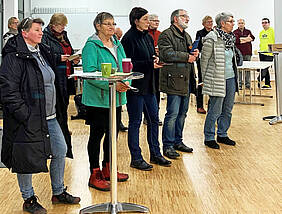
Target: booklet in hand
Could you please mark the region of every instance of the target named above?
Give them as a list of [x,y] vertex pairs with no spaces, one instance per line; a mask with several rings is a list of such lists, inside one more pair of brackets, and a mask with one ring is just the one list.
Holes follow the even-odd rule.
[[70,56],[69,56],[68,60],[71,61],[80,57],[81,57],[82,51],[83,50],[80,50],[78,51],[72,55]]
[[195,40],[190,51],[190,53],[194,52],[194,50],[198,48],[198,43],[199,45],[200,38],[199,38]]

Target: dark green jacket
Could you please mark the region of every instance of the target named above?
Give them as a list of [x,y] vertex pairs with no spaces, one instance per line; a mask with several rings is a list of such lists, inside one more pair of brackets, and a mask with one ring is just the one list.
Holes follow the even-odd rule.
[[190,92],[195,93],[196,89],[196,85],[194,67],[194,63],[188,63],[189,53],[189,47],[193,44],[190,35],[186,32],[181,33],[179,29],[175,25],[171,25],[171,26],[160,34],[158,42],[158,46],[160,54],[160,60],[169,64],[164,66],[160,70],[160,91],[170,94],[184,96],[188,95],[189,84],[191,84]]

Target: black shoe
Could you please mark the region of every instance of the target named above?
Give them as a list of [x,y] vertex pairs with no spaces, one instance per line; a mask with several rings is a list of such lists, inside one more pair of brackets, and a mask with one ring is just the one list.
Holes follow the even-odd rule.
[[219,144],[217,144],[215,140],[211,140],[213,141],[204,141],[204,144],[209,147],[215,149],[219,149],[220,148]]
[[125,132],[128,130],[128,127],[125,127],[122,122],[120,122],[119,129],[120,131]]
[[52,204],[77,204],[79,203],[81,199],[79,197],[75,197],[66,192],[67,188],[65,188],[63,193],[62,193],[59,195],[53,195],[51,200],[52,202]]
[[236,144],[236,142],[232,140],[228,137],[221,137],[217,136],[217,141],[218,143],[222,143],[228,145],[235,146]]
[[191,148],[187,146],[182,143],[178,143],[180,144],[176,144],[174,145],[174,149],[177,150],[184,152],[192,153],[193,152],[193,148]]
[[149,164],[144,160],[135,160],[137,161],[132,161],[130,165],[130,167],[145,171],[151,171],[153,167],[153,166]]
[[29,198],[24,201],[23,207],[23,211],[28,212],[34,214],[46,214],[47,212],[47,210],[40,205],[37,201],[37,197],[35,196],[33,196]]
[[180,155],[180,154],[176,152],[174,148],[173,147],[171,148],[165,149],[163,152],[164,156],[165,156],[171,159],[176,159],[181,156]]
[[167,167],[171,166],[171,161],[167,160],[162,156],[152,156],[150,159],[150,163],[154,164],[158,164],[158,165]]

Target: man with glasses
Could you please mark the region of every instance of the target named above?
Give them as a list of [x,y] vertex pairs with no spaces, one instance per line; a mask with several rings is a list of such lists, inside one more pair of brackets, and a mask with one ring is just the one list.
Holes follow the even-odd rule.
[[196,81],[195,83],[194,63],[199,53],[198,49],[192,52],[191,53],[192,40],[189,34],[184,30],[188,27],[189,17],[186,10],[178,9],[171,14],[171,26],[159,35],[158,45],[160,54],[160,61],[167,63],[160,69],[160,91],[167,93],[167,111],[165,116],[162,134],[163,148],[164,155],[169,158],[175,159],[181,155],[175,151],[177,150],[185,152],[191,152],[194,150],[183,143],[183,132],[186,115],[188,110],[190,93],[195,91]]
[[18,34],[17,28],[19,21],[17,18],[18,17],[10,17],[8,20],[8,26],[9,30],[5,35],[4,33],[3,40],[3,47],[4,47],[8,40],[10,38]]
[[[236,47],[240,50],[243,56],[243,60],[245,61],[249,61],[251,60],[252,52],[252,46],[251,42],[255,40],[255,38],[251,32],[251,31],[245,28],[245,21],[244,19],[240,19],[237,21],[238,25],[238,29],[237,29],[232,33],[234,33],[236,37],[236,41],[235,43]],[[250,89],[250,71],[246,71],[245,74],[245,87],[249,89]],[[239,72],[239,88],[242,89],[242,72]]]
[[[202,26],[203,24],[204,28],[196,32],[196,40],[199,39],[198,50],[201,52],[203,44],[202,42],[202,38],[206,36],[212,29],[213,25],[213,20],[211,16],[205,16],[202,21]],[[203,102],[202,85],[202,75],[200,63],[200,57],[197,61],[198,77],[198,84],[196,98],[197,96],[197,112],[201,114],[206,114],[206,111],[203,106]]]
[[[260,46],[259,44],[260,50],[259,56],[260,60],[261,61],[273,61],[273,54],[271,53],[262,53],[268,51],[268,45],[270,44],[274,44],[275,42],[275,35],[274,30],[271,26],[270,28],[270,20],[267,18],[263,18],[262,21],[262,25],[263,29],[260,33],[259,35],[260,41]],[[261,79],[259,75],[258,80],[259,81],[265,79],[265,85],[261,87],[263,88],[261,89],[271,89],[269,69],[269,66],[268,68],[262,69],[261,72]],[[259,87],[260,85],[260,81],[258,85]]]

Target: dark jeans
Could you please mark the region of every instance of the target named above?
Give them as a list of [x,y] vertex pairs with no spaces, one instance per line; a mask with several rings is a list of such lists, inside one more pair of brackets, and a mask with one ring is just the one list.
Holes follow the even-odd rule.
[[[131,155],[131,160],[142,160],[143,158],[141,153],[141,149],[139,145],[139,131],[142,119],[142,112],[144,111],[145,117],[147,121],[147,139],[149,146],[151,156],[161,156],[158,139],[159,133],[159,128],[158,121],[159,123],[158,110],[157,101],[155,95],[151,94],[145,95],[138,95],[127,93],[127,108],[129,117],[128,136],[128,144]],[[145,107],[146,111],[143,110]]]
[[159,107],[160,102],[160,98],[159,83],[159,75],[160,69],[154,69],[154,72],[155,76],[154,74],[155,80],[155,87],[156,93],[155,93],[157,101],[158,109]]
[[[197,108],[203,108],[203,101],[202,86],[200,85],[197,86],[196,100],[197,104]],[[202,76],[200,63],[200,59],[197,60],[198,77],[198,83],[201,83],[202,81]]]
[[187,114],[189,106],[190,93],[188,91],[188,96],[183,96],[167,94],[167,102],[166,113],[164,121],[162,134],[163,148],[164,151],[169,148],[172,147],[177,144],[183,143],[183,132],[185,121]]
[[[270,87],[270,80],[269,67],[268,68],[262,69],[261,72],[261,82],[264,78],[265,80],[265,85],[269,85]],[[259,53],[260,62],[261,61],[273,61],[273,56],[266,55]],[[260,76],[258,76],[258,81],[260,80]]]
[[[110,147],[109,130],[109,109],[105,108],[87,107],[87,115],[92,114],[93,121],[88,121],[89,126],[90,124],[90,134],[88,144],[88,153],[91,173],[92,173],[92,169],[101,167],[99,165],[100,147],[101,141],[104,135],[105,135],[103,145],[104,158],[103,159],[103,167],[110,160],[109,153],[110,155],[109,145]],[[116,122],[117,134],[118,136],[118,126],[120,123],[121,111],[121,107],[117,107],[116,110],[116,114],[117,118]]]

